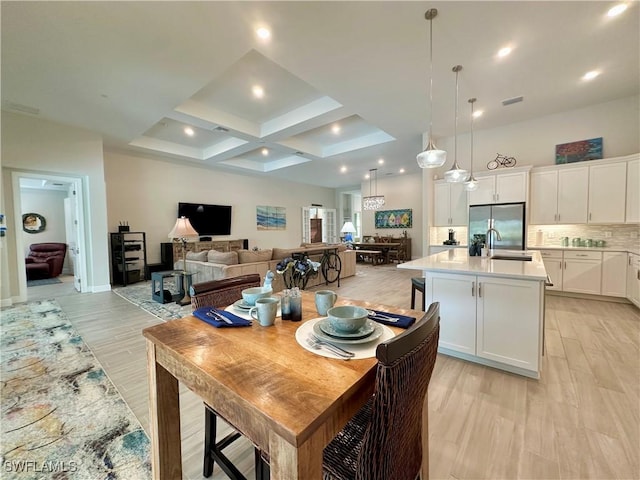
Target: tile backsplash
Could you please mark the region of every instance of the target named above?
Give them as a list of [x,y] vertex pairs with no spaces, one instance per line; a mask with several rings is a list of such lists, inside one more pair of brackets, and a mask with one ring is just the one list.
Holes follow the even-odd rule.
[[[543,233],[543,245],[560,246],[561,237],[569,237],[569,243],[572,238],[578,237],[582,239],[604,240],[607,247],[611,247],[629,249],[638,249],[640,246],[640,225],[636,224],[625,225],[615,224],[602,225],[584,224],[578,224],[576,225],[536,225],[528,227],[527,236],[527,247],[536,246],[536,232],[540,229]],[[607,233],[611,234],[608,238]]]
[[459,226],[455,227],[431,227],[430,232],[429,243],[432,245],[442,245],[444,241],[448,239],[448,234],[449,228],[453,229],[455,233],[455,239],[460,242],[461,245],[465,245],[468,243],[467,234],[468,228],[465,226]]

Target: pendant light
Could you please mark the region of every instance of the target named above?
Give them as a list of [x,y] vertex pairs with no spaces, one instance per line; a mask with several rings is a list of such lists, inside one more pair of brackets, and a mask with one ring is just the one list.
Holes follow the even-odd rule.
[[432,126],[433,108],[433,50],[432,21],[437,15],[437,9],[433,8],[425,12],[425,19],[429,20],[430,52],[430,74],[429,97],[429,132],[428,143],[424,151],[418,154],[416,158],[419,166],[422,168],[432,168],[441,167],[446,161],[446,151],[438,149],[433,142]]
[[458,113],[458,76],[463,67],[460,65],[455,65],[452,70],[456,75],[456,84],[455,107],[454,137],[454,162],[451,168],[444,173],[445,180],[450,183],[463,183],[467,178],[468,172],[460,167],[457,162],[457,135]]
[[[370,169],[369,172],[370,191],[368,196],[362,198],[363,206],[363,210],[377,210],[382,207],[385,203],[385,199],[383,195],[377,195],[377,169]],[[375,175],[375,196],[372,192],[371,186]]]
[[475,191],[478,187],[478,182],[475,178],[473,174],[473,134],[474,112],[474,104],[477,99],[476,98],[472,98],[467,101],[471,104],[471,125],[470,136],[471,142],[470,165],[470,174],[469,178],[465,182],[465,190],[470,191]]

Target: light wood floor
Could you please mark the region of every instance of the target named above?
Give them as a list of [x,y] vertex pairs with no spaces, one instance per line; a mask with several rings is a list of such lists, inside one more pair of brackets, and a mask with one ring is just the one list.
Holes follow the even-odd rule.
[[[640,479],[639,455],[640,447],[640,312],[632,305],[554,296],[547,296],[546,337],[547,353],[543,361],[542,379],[538,381],[439,355],[429,389],[430,479]],[[161,321],[110,292],[95,294],[77,294],[67,281],[62,284],[29,288],[29,299],[56,298],[147,431],[148,425],[145,345],[140,330]],[[411,272],[389,267],[357,266],[357,276],[342,280],[338,293],[346,297],[373,300],[403,307],[409,307]],[[203,407],[197,397],[183,388],[181,399],[184,471],[185,478],[200,480],[203,442]],[[253,456],[251,444],[239,441],[227,450],[248,478],[253,478]],[[216,466],[213,479],[226,478]]]

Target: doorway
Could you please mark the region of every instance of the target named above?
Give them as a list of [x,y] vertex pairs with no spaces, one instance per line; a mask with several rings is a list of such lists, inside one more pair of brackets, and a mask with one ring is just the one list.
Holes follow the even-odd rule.
[[51,241],[63,241],[68,245],[67,252],[68,262],[66,267],[69,274],[73,275],[73,287],[78,292],[88,292],[86,268],[87,264],[85,242],[83,182],[81,178],[29,172],[14,172],[12,177],[16,242],[16,248],[18,275],[19,301],[27,301],[27,285],[25,263],[25,252],[29,245],[31,239],[25,239],[23,232],[22,216],[25,211],[23,207],[23,196],[26,203],[26,191],[46,191],[57,192],[51,197],[60,199],[59,214],[56,210],[53,220],[58,231],[55,239],[50,239],[45,235],[46,227],[41,235],[34,235],[33,243],[39,243],[39,236],[44,242]]

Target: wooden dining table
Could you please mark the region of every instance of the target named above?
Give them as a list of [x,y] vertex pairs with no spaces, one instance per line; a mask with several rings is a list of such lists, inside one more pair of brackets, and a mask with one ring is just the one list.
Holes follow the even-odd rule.
[[[147,347],[150,400],[150,426],[153,479],[182,479],[179,383],[183,384],[198,395],[220,415],[269,456],[272,480],[313,480],[322,478],[322,450],[365,403],[374,391],[377,359],[370,358],[347,361],[324,357],[303,348],[295,339],[295,332],[304,322],[319,317],[316,311],[313,292],[302,291],[303,322],[283,321],[278,317],[273,327],[261,327],[256,321],[251,327],[215,328],[192,315],[143,329]],[[337,305],[350,304],[420,318],[425,312],[354,300],[338,299]],[[428,478],[428,455],[424,455],[422,479]],[[423,415],[423,429],[426,428],[426,400]],[[428,435],[424,429],[423,448],[427,445]],[[391,328],[397,334],[405,330]]]

